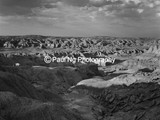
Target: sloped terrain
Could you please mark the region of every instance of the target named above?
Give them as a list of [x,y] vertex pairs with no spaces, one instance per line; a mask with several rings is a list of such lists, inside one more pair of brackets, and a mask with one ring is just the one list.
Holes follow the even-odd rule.
[[83,79],[89,78],[96,75],[99,75],[99,73],[97,65],[91,64],[89,65],[79,65],[74,67],[68,66],[47,67],[45,66],[18,66],[20,67],[14,66],[4,65],[0,67],[0,92],[1,90],[0,97],[0,116],[6,120],[29,120],[27,119],[36,120],[73,120],[83,120],[87,118],[82,117],[81,114],[71,109],[66,106],[68,103],[67,99],[63,99],[63,95],[68,93],[70,87]]
[[61,106],[57,104],[49,102],[43,102],[32,99],[27,98],[23,97],[19,97],[12,93],[8,92],[0,92],[0,106],[1,116],[6,120],[83,120],[83,119],[74,113],[71,112],[67,110]]
[[[63,37],[41,36],[1,36],[0,39],[0,120],[159,120],[160,102],[160,85],[159,87],[160,79],[160,58],[159,54],[160,44],[159,39],[143,38],[123,38],[103,36],[103,37],[98,36],[94,37]],[[44,61],[44,56],[49,55],[52,57],[60,57],[64,56],[73,57],[91,57],[95,58],[106,57],[111,57],[115,58],[114,63],[106,63],[102,66],[92,63],[75,62],[77,63],[62,62],[64,63],[54,62],[47,64]]]
[[128,86],[113,86],[105,89],[98,95],[93,95],[93,98],[97,100],[104,108],[103,109],[99,114],[103,115],[104,118],[102,119],[107,120],[113,120],[117,119],[122,120],[132,120],[132,119],[136,120],[140,119],[141,120],[147,120],[152,119],[150,120],[156,119],[160,119],[159,113],[160,107],[160,90],[159,92],[160,87],[158,84],[152,83],[142,83],[140,84],[133,84],[127,87]]
[[14,93],[22,97],[26,97],[35,99],[44,100],[43,96],[41,96],[35,88],[27,81],[26,81],[23,79],[13,74],[5,72],[0,72],[0,91],[9,91]]

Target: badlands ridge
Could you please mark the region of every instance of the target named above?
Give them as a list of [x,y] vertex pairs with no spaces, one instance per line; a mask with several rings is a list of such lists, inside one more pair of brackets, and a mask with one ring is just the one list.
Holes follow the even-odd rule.
[[[146,38],[122,38],[105,36],[85,37],[63,37],[41,36],[31,35],[29,36],[1,36],[0,39],[0,120],[159,120],[160,102],[160,39]],[[84,57],[101,58],[110,57],[115,58],[114,64],[107,62],[102,64],[78,62],[73,63],[69,62],[52,62],[48,64],[44,62],[44,57],[47,55],[54,57],[60,57],[64,56],[73,57]]]

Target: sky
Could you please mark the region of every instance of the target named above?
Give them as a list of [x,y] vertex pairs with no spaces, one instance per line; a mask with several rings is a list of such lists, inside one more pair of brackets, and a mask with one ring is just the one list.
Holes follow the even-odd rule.
[[61,36],[75,36],[79,37],[84,36],[105,36],[128,37],[156,37],[160,38],[160,0],[0,0],[0,35],[38,35]]

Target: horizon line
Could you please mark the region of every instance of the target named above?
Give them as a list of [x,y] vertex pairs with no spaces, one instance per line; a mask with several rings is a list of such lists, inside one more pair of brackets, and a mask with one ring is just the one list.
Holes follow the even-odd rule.
[[65,35],[66,36],[62,35],[63,36],[57,35],[48,35],[34,34],[25,34],[27,35],[23,34],[25,35],[21,34],[19,35],[0,35],[0,37],[14,37],[27,36],[36,36],[49,37],[61,37],[66,38],[67,37],[80,38],[96,37],[108,37],[121,38],[143,38],[156,39],[160,39],[160,38],[156,37],[144,37],[140,36],[136,37],[131,37],[127,36],[129,37],[125,36],[127,37],[124,36],[123,37],[121,36],[113,36],[105,35],[107,36],[103,35],[97,35],[93,36],[95,35],[91,36],[71,36],[67,35],[69,36]]

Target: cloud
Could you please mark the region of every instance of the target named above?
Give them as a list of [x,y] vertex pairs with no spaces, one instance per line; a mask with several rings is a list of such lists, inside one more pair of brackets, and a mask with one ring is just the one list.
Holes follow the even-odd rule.
[[124,3],[120,0],[90,0],[90,6],[101,7],[107,5],[118,5]]
[[58,1],[56,0],[0,0],[0,13],[1,17],[3,14],[3,16],[12,15],[32,15],[32,10],[36,8],[41,8],[46,7],[44,8],[49,8],[56,7],[50,3],[53,3]]
[[160,17],[160,13],[157,13],[157,16]]
[[[13,16],[17,15],[28,16],[34,16],[41,17],[43,11],[43,16],[45,16],[49,18],[49,19],[54,16],[60,16],[62,15],[67,16],[67,14],[72,14],[70,13],[66,13],[66,10],[71,8],[72,10],[68,11],[71,12],[76,16],[80,16],[77,14],[84,14],[85,11],[86,15],[90,14],[88,13],[92,14],[92,12],[98,12],[95,14],[101,14],[101,16],[104,12],[104,18],[107,14],[107,16],[111,15],[113,16],[114,15],[121,18],[125,18],[127,17],[132,19],[135,18],[141,18],[143,15],[151,13],[154,14],[151,11],[155,11],[155,7],[160,5],[160,1],[158,0],[150,1],[152,0],[0,0],[0,15],[3,16],[9,16],[13,15]],[[92,20],[97,15],[91,15]],[[82,10],[78,12],[76,11],[73,11],[77,9],[81,9]],[[48,11],[49,12],[44,12],[44,11]],[[146,12],[146,11],[150,11],[150,12]],[[73,18],[75,18],[74,15]]]
[[0,16],[0,24],[7,24],[8,22],[7,23],[7,18],[5,17]]
[[145,10],[142,9],[137,9],[138,13],[141,13]]
[[[24,25],[32,27],[32,25],[45,26],[44,28],[48,28],[53,29],[50,27],[61,29],[68,28],[67,32],[72,31],[74,32],[74,29],[78,31],[82,31],[86,31],[94,33],[97,33],[97,29],[98,30],[104,33],[106,31],[111,33],[110,30],[113,32],[116,31],[121,30],[121,28],[129,29],[139,27],[147,26],[149,24],[154,28],[160,19],[160,0],[0,0],[0,24],[15,24],[20,26]],[[132,33],[134,33],[134,29],[132,29]],[[93,26],[95,27],[88,27]]]
[[27,15],[31,13],[32,13],[32,8],[39,7],[41,7],[42,0],[0,0],[0,14],[3,15]]
[[76,6],[80,7],[85,6],[89,3],[89,0],[60,0],[63,2],[69,5]]

